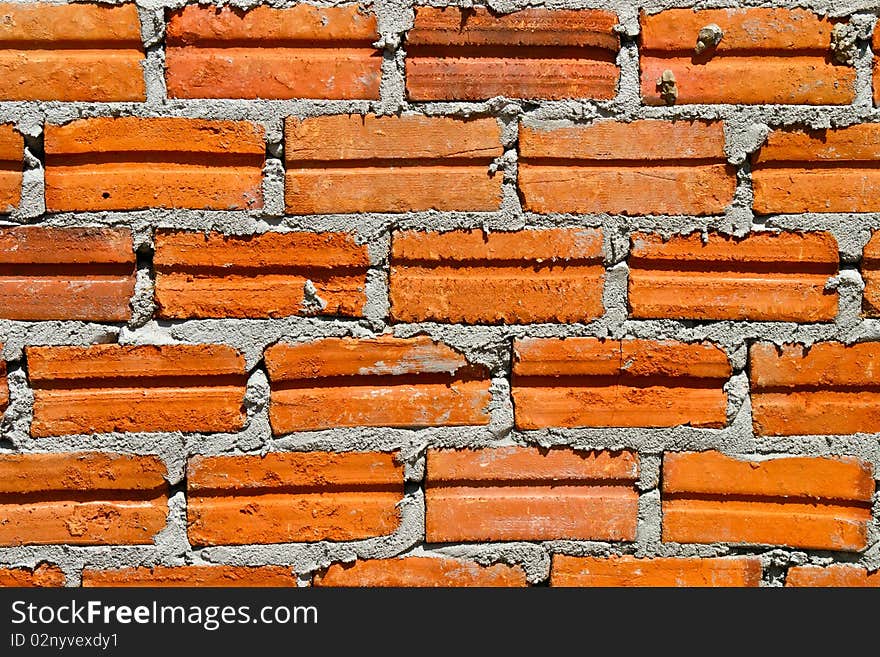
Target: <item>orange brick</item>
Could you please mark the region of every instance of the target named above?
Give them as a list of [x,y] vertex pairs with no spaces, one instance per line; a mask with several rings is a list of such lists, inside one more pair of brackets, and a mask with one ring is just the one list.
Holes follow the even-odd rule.
[[137,9],[133,2],[113,7],[94,4],[67,4],[63,5],[2,3],[0,10],[0,100],[89,101],[145,101],[145,84],[142,66],[145,60]]
[[690,543],[723,542],[741,544],[779,545],[800,548],[856,551],[866,548],[867,523],[871,516],[871,498],[875,490],[870,464],[851,458],[790,457],[756,461],[739,460],[714,452],[697,453],[668,453],[664,458],[662,479],[663,540]]
[[120,544],[150,544],[155,534],[166,526],[168,484],[164,480],[165,467],[157,457],[96,453],[72,453],[0,454],[0,519],[0,546],[56,544],[87,545]]
[[134,292],[136,261],[129,229],[28,227],[0,228],[0,317],[17,320],[65,320],[126,321],[131,317],[130,300]]
[[393,234],[392,241],[390,286],[391,317],[397,321],[430,321],[460,323],[514,324],[538,322],[576,322],[593,320],[604,312],[602,301],[604,277],[602,234],[599,229],[550,229],[488,234],[478,230],[429,233],[404,231]]
[[714,233],[705,238],[698,232],[665,240],[661,235],[633,234],[629,266],[629,303],[632,317],[713,320],[795,321],[802,322],[831,321],[837,316],[838,296],[836,290],[825,289],[829,278],[838,274],[838,250],[836,241],[831,233],[754,233],[741,239]]
[[126,346],[107,344],[87,347],[28,347],[26,351],[30,381],[34,391],[34,417],[30,432],[37,437],[84,433],[173,431],[192,432],[237,431],[245,425],[243,406],[247,378],[243,357],[230,347],[223,345],[192,345]]
[[732,372],[727,358],[722,349],[710,344],[690,344],[670,341],[610,340],[574,337],[562,340],[525,338],[515,341],[512,386],[516,426],[521,429],[535,429],[547,427],[664,427],[685,424],[703,427],[722,427],[726,422],[727,395],[722,388]]
[[802,131],[779,130],[771,132],[763,146],[752,156],[753,208],[759,214],[816,212],[880,212],[880,169],[876,166],[880,158],[880,124],[862,124],[845,128]]
[[827,342],[814,344],[808,348],[797,344],[787,344],[780,347],[770,343],[755,343],[750,350],[750,365],[751,397],[755,432],[762,435],[846,434],[863,432],[872,433],[880,431],[880,395],[877,391],[880,375],[874,368],[874,360],[880,361],[880,343],[867,343],[848,345]]
[[[366,301],[365,284],[369,262],[366,247],[356,244],[353,236],[342,233],[266,233],[242,237],[233,237],[215,233],[158,230],[155,236],[155,255],[157,316],[164,318],[255,318],[297,315],[339,315],[353,317],[362,316]],[[310,281],[324,305],[321,309],[307,305],[305,291]]]
[[14,128],[12,124],[0,124],[0,213],[8,213],[13,211],[20,201],[23,176],[23,159],[24,145],[23,138]]
[[[0,359],[0,415],[7,409],[9,401],[9,391],[8,387],[6,362]],[[0,350],[2,350],[3,345],[0,343]]]
[[[661,96],[658,81],[664,71],[671,71],[675,78],[678,104],[704,103],[841,105],[854,102],[855,69],[834,63],[831,57],[831,36],[835,21],[804,10],[750,8],[709,10],[671,9],[652,15],[643,11],[641,17],[641,83],[644,102],[650,105],[663,105],[666,101]],[[717,45],[696,55],[695,49],[701,28],[714,24],[721,28],[723,36]]]
[[404,496],[403,468],[390,453],[365,453],[294,452],[290,453],[271,453],[264,456],[238,456],[194,457],[190,459],[187,472],[188,500],[188,534],[193,546],[355,540],[394,533],[400,522],[399,506]]
[[468,9],[416,7],[414,27],[407,34],[406,76],[408,97],[412,100],[482,100],[497,96],[556,99],[571,98],[611,99],[615,96],[619,73],[615,63],[619,40],[613,29],[617,21],[616,14],[604,11],[561,11],[541,9],[528,9],[498,16],[485,7],[475,6]]
[[797,566],[789,569],[785,583],[785,587],[880,587],[880,572],[875,571],[870,573],[864,568],[855,565],[833,564],[827,567],[811,566]]
[[658,214],[678,214],[701,215],[721,214],[733,199],[736,183],[734,169],[725,162],[723,129],[720,123],[643,120],[630,123],[601,121],[585,126],[549,127],[521,125],[519,136],[519,185],[526,210],[534,212],[609,213],[635,215]]
[[638,476],[638,458],[632,452],[578,452],[568,449],[541,450],[521,447],[501,447],[474,451],[428,450],[425,492],[426,508],[426,540],[430,543],[466,541],[504,541],[570,539],[601,540],[634,540],[636,531],[638,496],[634,484]]
[[166,42],[166,83],[169,96],[175,98],[291,99],[296,98],[332,99],[379,99],[382,53],[370,45],[378,39],[376,17],[356,6],[321,8],[302,4],[283,9],[260,6],[244,12],[231,7],[189,5],[169,14]]
[[628,556],[602,558],[553,555],[550,584],[556,587],[759,587],[762,571],[760,559],[753,557],[729,558],[636,558]]
[[492,160],[503,154],[498,121],[492,118],[465,120],[445,117],[336,115],[302,119],[287,118],[285,134],[286,184],[285,191],[287,213],[304,214],[454,210],[492,211],[500,208],[502,174],[488,171]]
[[174,567],[155,566],[118,569],[114,570],[84,570],[82,576],[82,587],[195,587],[204,588],[223,587],[297,587],[297,578],[289,567],[279,566],[248,567],[228,566],[178,566]]
[[262,207],[262,168],[265,158],[264,128],[252,123],[178,118],[153,118],[121,117],[77,120],[64,126],[47,125],[45,129],[46,168],[45,172],[46,202],[48,211],[129,210],[149,208],[250,209]]
[[880,317],[880,231],[874,231],[865,247],[861,263],[861,273],[865,283],[863,302],[863,309],[866,316],[871,317]]
[[314,585],[321,587],[520,587],[526,586],[525,574],[521,567],[498,564],[483,566],[476,563],[454,559],[425,557],[408,557],[402,558],[359,561],[352,564],[335,564],[314,577]]
[[489,422],[490,382],[486,371],[470,366],[461,354],[424,336],[408,339],[384,336],[374,339],[331,338],[302,344],[276,344],[265,351],[265,361],[271,383],[270,421],[275,434],[339,427],[370,426],[401,427],[484,425]]
[[25,568],[0,568],[0,587],[64,587],[65,579],[63,573],[57,566],[46,563],[41,563],[33,569]]

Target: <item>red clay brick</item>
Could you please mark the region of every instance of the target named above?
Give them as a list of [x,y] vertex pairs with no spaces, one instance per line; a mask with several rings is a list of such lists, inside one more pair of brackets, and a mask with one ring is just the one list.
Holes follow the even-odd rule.
[[149,208],[250,209],[262,207],[262,168],[265,158],[264,130],[260,125],[244,122],[175,118],[102,117],[75,121],[63,126],[47,125],[45,129],[46,168],[45,172],[46,202],[48,211],[129,210]]
[[715,452],[668,454],[664,458],[662,478],[663,540],[690,543],[723,542],[741,544],[779,545],[799,548],[856,551],[866,548],[867,522],[871,516],[871,498],[874,492],[874,482],[870,464],[850,457],[834,458],[792,457],[755,461],[738,460]]
[[638,497],[634,484],[638,476],[638,457],[630,452],[576,452],[569,449],[542,450],[520,447],[500,447],[474,451],[428,450],[425,493],[426,505],[426,538],[427,542],[546,540],[563,539],[608,540],[634,540],[636,531]]
[[849,345],[826,342],[814,344],[808,348],[797,344],[787,344],[780,347],[771,343],[755,343],[750,350],[750,365],[751,397],[755,432],[762,435],[846,434],[862,432],[872,433],[880,431],[880,394],[876,391],[880,377],[874,366],[875,361],[880,362],[880,343],[865,343]]
[[240,456],[192,457],[187,472],[188,496],[188,533],[190,542],[196,546],[214,545],[356,540],[393,533],[399,527],[400,515],[398,507],[404,496],[403,468],[390,453],[365,453],[294,452],[290,453],[271,453],[264,456]]
[[491,161],[503,153],[498,122],[493,118],[466,120],[445,117],[337,115],[302,119],[287,118],[285,133],[286,184],[285,191],[287,212],[294,214],[315,214],[369,212],[398,212],[435,210],[490,211],[500,208],[502,173],[489,173]]
[[556,587],[759,587],[762,571],[760,559],[755,557],[727,558],[636,558],[628,556],[600,558],[553,555],[550,584]]
[[793,321],[802,322],[831,321],[837,316],[838,296],[836,290],[825,289],[829,278],[838,274],[838,250],[836,241],[830,233],[754,233],[740,239],[713,233],[706,238],[696,232],[685,236],[675,236],[665,241],[661,235],[633,234],[629,266],[629,302],[632,317],[713,320]]
[[0,318],[19,320],[62,320],[127,321],[131,315],[130,300],[134,292],[136,261],[129,229],[28,227],[0,228]]
[[[155,236],[155,255],[157,316],[170,319],[195,318],[255,318],[297,315],[335,315],[358,317],[363,315],[367,267],[369,263],[366,247],[356,244],[353,236],[342,233],[308,233],[304,232],[270,233],[236,237],[215,233],[158,230]],[[310,281],[324,305],[321,309],[306,304],[306,287]]]
[[14,128],[12,124],[0,124],[0,213],[8,213],[13,211],[20,201],[23,176],[23,153],[24,146],[23,137]]
[[370,45],[378,39],[376,17],[356,6],[321,8],[302,4],[280,10],[263,5],[247,11],[226,7],[189,5],[170,14],[167,27],[166,48],[166,83],[169,96],[175,98],[291,99],[296,98],[332,99],[379,99],[382,53]]
[[28,347],[26,351],[30,381],[34,391],[34,417],[30,432],[37,437],[84,433],[173,431],[194,432],[237,431],[245,425],[243,406],[247,378],[243,356],[226,345],[164,345],[126,346],[107,344],[87,347]]
[[789,569],[785,583],[785,587],[880,587],[880,572],[875,571],[870,573],[864,568],[856,565],[833,564],[827,567],[811,566],[797,566]]
[[0,546],[55,544],[90,545],[111,544],[150,544],[155,534],[165,527],[167,511],[167,485],[164,478],[166,469],[158,457],[95,453],[0,454],[0,519]]
[[33,569],[25,568],[0,568],[0,587],[64,587],[65,579],[61,569],[52,564],[42,563]]
[[265,361],[271,383],[270,421],[275,434],[339,427],[368,426],[403,427],[485,425],[489,422],[490,381],[486,372],[471,366],[460,353],[425,336],[406,339],[384,336],[374,339],[330,338],[308,343],[274,345],[265,351]]
[[498,16],[485,7],[475,6],[468,9],[416,7],[414,27],[407,34],[406,76],[408,97],[412,100],[482,100],[497,96],[556,99],[571,98],[611,99],[615,96],[619,73],[615,63],[619,40],[613,29],[618,20],[614,13],[594,10],[579,11],[528,9]]
[[[8,387],[6,361],[0,360],[0,415],[7,409],[9,401],[9,389]],[[0,352],[4,346],[0,343]]]
[[89,101],[143,101],[146,97],[142,65],[145,60],[137,10],[134,2],[113,7],[94,4],[69,4],[65,5],[2,3],[0,10],[0,100]]
[[190,587],[208,588],[219,587],[297,587],[297,578],[288,567],[278,566],[246,567],[222,566],[184,566],[166,567],[162,566],[127,568],[115,570],[84,570],[82,576],[82,587]]
[[391,317],[397,321],[430,321],[458,323],[517,324],[537,322],[576,322],[593,320],[604,312],[602,301],[604,277],[602,234],[599,229],[551,229],[547,230],[524,230],[514,233],[487,233],[477,230],[430,233],[403,231],[392,235],[390,287]]
[[526,338],[515,341],[512,386],[516,427],[522,429],[593,426],[598,427],[663,427],[684,424],[705,427],[722,427],[726,422],[727,395],[722,388],[732,372],[727,358],[722,349],[710,344],[690,344],[670,341],[614,340],[575,337],[562,340]]
[[[709,10],[671,9],[652,15],[643,11],[641,17],[641,83],[644,102],[650,105],[663,105],[666,101],[661,96],[658,81],[664,71],[671,71],[675,77],[678,103],[778,104],[843,105],[854,101],[855,68],[834,63],[831,57],[831,34],[836,21],[802,10],[750,8]],[[700,30],[711,23],[721,28],[724,36],[716,46],[696,55],[695,48]]]
[[313,585],[321,587],[520,587],[526,586],[525,574],[521,567],[501,564],[482,566],[477,563],[447,558],[417,557],[358,561],[352,564],[334,564],[322,573],[315,575]]
[[642,120],[630,123],[599,121],[590,125],[570,125],[566,127],[521,125],[519,136],[519,187],[523,196],[525,209],[532,212],[607,213],[634,215],[665,214],[709,215],[722,213],[733,198],[736,182],[733,168],[726,163],[722,123]]

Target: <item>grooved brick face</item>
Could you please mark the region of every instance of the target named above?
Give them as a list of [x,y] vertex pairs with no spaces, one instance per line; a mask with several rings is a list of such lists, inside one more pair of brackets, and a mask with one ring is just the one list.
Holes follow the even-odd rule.
[[[855,70],[851,67],[835,63],[831,56],[831,36],[835,21],[804,10],[754,8],[705,10],[673,9],[654,14],[643,11],[640,20],[641,90],[644,103],[651,105],[665,105],[658,82],[664,71],[671,71],[675,78],[678,104],[702,103],[844,105],[853,102],[855,95]],[[700,29],[713,24],[721,28],[723,35],[719,43],[697,55],[695,51]]]
[[715,345],[643,340],[605,340],[594,338],[542,339],[527,338],[515,341],[512,386],[516,427],[522,429],[537,429],[549,427],[661,427],[685,424],[703,427],[722,427],[726,422],[727,395],[722,388],[732,373],[726,354]]
[[61,569],[54,565],[46,563],[42,563],[34,568],[0,568],[0,587],[64,587],[65,579]]
[[289,567],[279,566],[248,567],[230,566],[178,566],[172,567],[155,566],[105,570],[85,569],[82,574],[82,587],[210,587],[297,587],[297,578]]
[[285,200],[287,212],[294,214],[318,214],[360,212],[398,212],[436,210],[492,211],[500,208],[502,174],[488,171],[493,159],[503,154],[499,122],[494,118],[463,120],[446,117],[337,115],[302,119],[288,118],[285,125]]
[[498,564],[487,566],[456,559],[424,557],[400,558],[357,561],[351,564],[334,564],[322,573],[316,574],[313,585],[323,587],[521,587],[526,586],[525,573],[521,567]]
[[23,152],[24,144],[23,137],[14,128],[12,124],[0,124],[0,212],[7,213],[13,211],[20,201],[23,177]]
[[862,567],[854,565],[834,564],[826,567],[812,566],[797,566],[789,569],[785,582],[785,587],[880,587],[880,572],[875,571],[870,573]]
[[519,188],[522,194],[524,209],[534,212],[607,213],[630,215],[673,214],[709,215],[722,214],[733,198],[736,182],[733,168],[725,162],[723,126],[720,122],[641,120],[629,123],[602,120],[589,125],[521,124],[519,135]]
[[482,100],[497,96],[552,99],[579,98],[612,99],[616,93],[619,71],[615,63],[619,40],[613,29],[618,19],[612,12],[591,10],[579,11],[528,9],[497,16],[485,7],[477,6],[465,9],[453,8],[416,7],[414,27],[407,33],[406,46],[407,94],[410,100]]
[[732,558],[636,558],[629,556],[599,558],[593,557],[575,557],[557,554],[552,557],[550,585],[556,587],[759,587],[762,571],[760,559],[754,557]]
[[45,129],[46,173],[46,206],[49,211],[130,210],[149,208],[214,209],[219,210],[262,208],[262,169],[265,159],[265,138],[262,126],[242,121],[217,121],[177,118],[102,118],[76,120],[64,126],[47,125]]
[[861,264],[861,274],[865,284],[863,296],[863,310],[865,315],[869,317],[880,317],[880,232],[875,231],[864,248]]
[[871,516],[871,500],[875,487],[870,464],[851,457],[831,458],[793,457],[754,461],[739,460],[714,452],[696,453],[667,453],[663,461],[662,484],[663,540],[684,543],[722,543],[776,545],[810,549],[858,551],[866,547],[867,523]]
[[397,322],[428,321],[474,324],[520,324],[538,322],[585,322],[596,318],[603,313],[602,297],[604,278],[602,232],[596,229],[551,229],[547,230],[524,230],[514,233],[487,233],[477,230],[430,233],[403,231],[392,235],[390,287],[391,317]]
[[166,84],[171,98],[314,99],[379,100],[382,53],[371,45],[379,38],[375,17],[358,6],[320,8],[304,4],[282,9],[261,6],[245,11],[227,7],[189,5],[170,13],[167,26],[166,49]]

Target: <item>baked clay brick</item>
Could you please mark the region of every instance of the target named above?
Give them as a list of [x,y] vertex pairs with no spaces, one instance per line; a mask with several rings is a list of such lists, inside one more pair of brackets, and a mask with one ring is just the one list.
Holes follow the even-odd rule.
[[823,341],[807,347],[797,344],[786,344],[780,347],[772,343],[758,343],[751,346],[749,357],[752,407],[754,430],[758,435],[788,435],[874,433],[880,431],[880,394],[876,391],[880,380],[880,342],[847,345]]
[[732,372],[725,352],[716,346],[700,343],[691,344],[671,341],[620,340],[574,337],[562,340],[526,338],[515,341],[512,386],[516,426],[520,429],[535,429],[549,427],[665,427],[685,424],[701,427],[720,427],[726,424],[727,395],[723,388]]
[[[7,377],[7,369],[5,360],[0,360],[0,415],[7,409],[9,402],[9,391]],[[4,346],[0,343],[0,352]]]
[[880,317],[880,231],[875,231],[865,246],[861,264],[861,274],[865,284],[863,300],[863,311],[867,317]]
[[604,279],[602,232],[596,228],[575,229],[523,230],[513,233],[486,233],[480,230],[468,230],[443,233],[404,231],[392,235],[390,286],[391,316],[396,322],[432,321],[450,323],[520,324],[538,322],[585,322],[599,317],[604,311],[602,299]]
[[288,117],[285,128],[285,149],[286,171],[285,194],[287,212],[293,214],[424,211],[428,210],[491,211],[500,208],[502,173],[488,170],[494,159],[503,154],[499,122],[493,118],[466,120],[446,117],[337,115],[301,119]]
[[876,165],[880,159],[880,123],[869,123],[837,129],[806,130],[777,130],[770,133],[764,144],[752,157],[752,182],[754,193],[753,207],[756,214],[795,213],[827,213],[872,212],[880,211],[880,168]]
[[167,24],[166,49],[166,84],[169,96],[175,98],[290,99],[379,99],[382,53],[371,44],[379,39],[375,17],[356,6],[321,8],[304,4],[282,9],[260,6],[244,12],[232,7],[190,5],[171,13]]
[[0,213],[10,213],[20,204],[23,178],[23,162],[24,144],[23,137],[14,128],[12,124],[0,124]]
[[34,568],[0,568],[0,587],[64,587],[65,579],[63,573],[60,568],[52,564],[42,563]]
[[426,511],[426,539],[430,544],[463,541],[500,541],[572,539],[634,541],[638,511],[638,495],[634,486],[638,476],[638,457],[632,452],[578,452],[568,449],[540,450],[536,448],[502,447],[476,450],[428,450],[425,491]]
[[30,433],[36,437],[89,433],[177,431],[186,432],[228,432],[240,430],[246,421],[243,408],[247,377],[244,358],[231,347],[223,345],[151,345],[135,346],[106,344],[86,347],[30,347],[26,349],[29,379],[34,390],[34,416]]
[[404,495],[403,467],[391,453],[366,453],[294,452],[290,453],[270,453],[264,456],[197,456],[190,459],[187,471],[188,501],[187,509],[189,542],[194,546],[354,540],[391,534],[398,528],[400,521],[399,507]]
[[722,123],[676,121],[642,120],[629,123],[601,121],[586,126],[572,125],[561,127],[538,125],[521,125],[519,135],[520,158],[518,168],[519,184],[525,210],[540,213],[608,213],[630,215],[674,214],[705,215],[722,214],[733,199],[736,183],[734,170],[726,161]]
[[855,565],[833,564],[827,567],[811,566],[797,566],[789,569],[785,582],[785,587],[869,587],[873,588],[880,587],[880,572],[876,571],[869,573],[865,568]]
[[[675,79],[676,103],[778,104],[839,105],[852,103],[855,97],[855,71],[853,67],[836,63],[831,56],[832,33],[836,21],[802,10],[751,8],[701,10],[673,9],[654,14],[642,12],[640,53],[641,89],[644,102],[650,105],[666,105],[659,80],[666,71],[671,72]],[[698,36],[704,27],[716,25],[723,34],[716,46],[709,42],[701,53],[696,53]]]
[[67,4],[63,5],[2,3],[0,10],[0,100],[85,101],[142,101],[146,98],[143,65],[145,60],[137,8],[133,2],[115,6],[102,6],[95,4]]
[[60,228],[28,226],[0,229],[0,318],[17,320],[49,320],[126,321],[131,317],[130,300],[134,293],[136,264],[131,233],[128,229],[92,228]]
[[[366,247],[356,244],[353,235],[341,233],[317,233],[301,232],[267,233],[241,237],[213,233],[158,230],[155,236],[154,266],[156,273],[155,294],[158,317],[170,319],[205,318],[259,318],[298,315],[329,315],[361,317],[366,303],[366,277],[369,261]],[[314,302],[315,294],[321,302]]]
[[220,210],[262,208],[262,169],[265,159],[264,129],[258,125],[242,121],[220,121],[178,118],[101,117],[74,121],[64,126],[46,125],[45,132],[46,166],[45,170],[46,206],[48,211],[91,211],[157,208],[211,209]]
[[168,486],[164,478],[166,471],[161,461],[154,456],[137,456],[94,452],[89,453],[0,454],[0,546],[56,544],[83,545],[127,544],[152,544],[154,535],[166,526]]
[[484,370],[470,366],[463,355],[425,336],[406,339],[383,336],[374,339],[330,338],[307,343],[274,345],[265,351],[265,361],[271,385],[270,421],[274,434],[341,427],[372,426],[403,428],[437,426],[484,425],[489,423],[490,379]]
[[761,579],[762,569],[760,559],[755,557],[727,558],[635,558],[630,556],[608,557],[577,557],[561,555],[553,555],[550,583],[552,587],[758,587]]
[[453,7],[437,8],[416,6],[414,27],[407,33],[406,50],[407,95],[412,100],[483,100],[497,96],[552,99],[579,98],[610,99],[615,96],[619,73],[615,62],[620,40],[614,31],[618,18],[612,12],[589,10],[584,11],[528,9],[502,15],[493,14],[487,7],[476,6],[465,9]]
[[162,566],[127,568],[114,570],[84,570],[82,576],[82,587],[195,587],[206,588],[223,587],[297,587],[297,578],[289,567],[279,566],[245,567],[244,566],[184,566],[166,567]]
[[351,564],[334,564],[324,572],[315,576],[313,584],[320,587],[526,587],[525,573],[521,567],[502,564],[483,566],[473,562],[447,558],[419,557],[389,559],[359,560]]
[[638,233],[633,236],[629,261],[629,281],[628,300],[633,318],[652,318],[815,322],[832,320],[837,316],[838,294],[835,289],[825,289],[829,279],[838,274],[838,250],[836,241],[830,233],[754,233],[740,239],[712,233],[707,238],[697,232],[664,240],[663,236]]
[[875,488],[870,464],[853,458],[788,457],[754,461],[738,460],[716,452],[668,453],[664,456],[662,479],[663,540],[684,543],[723,543],[774,545],[808,549],[858,551],[866,547],[867,523],[871,516],[871,499]]

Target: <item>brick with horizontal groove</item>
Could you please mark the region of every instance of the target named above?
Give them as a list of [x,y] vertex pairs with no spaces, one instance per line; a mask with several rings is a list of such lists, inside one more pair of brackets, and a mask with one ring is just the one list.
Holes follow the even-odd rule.
[[360,560],[350,564],[334,564],[324,571],[315,575],[313,585],[322,587],[515,587],[526,586],[525,572],[520,566],[497,564],[486,566],[473,562],[450,558],[414,557]]
[[637,558],[630,556],[594,557],[578,557],[562,555],[553,555],[550,583],[552,587],[758,587],[763,573],[760,559],[752,557],[714,558]]
[[20,204],[23,179],[23,164],[24,142],[22,135],[16,131],[12,124],[0,124],[0,213],[10,213]]

